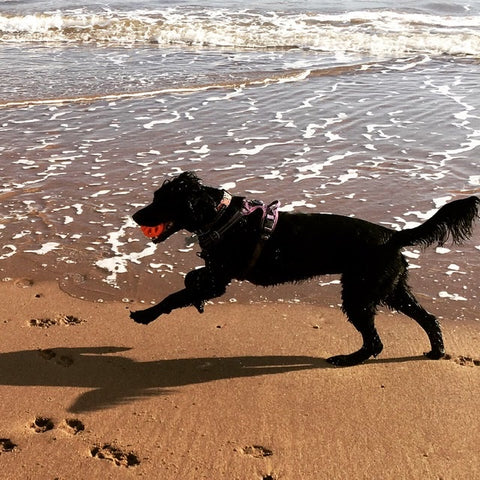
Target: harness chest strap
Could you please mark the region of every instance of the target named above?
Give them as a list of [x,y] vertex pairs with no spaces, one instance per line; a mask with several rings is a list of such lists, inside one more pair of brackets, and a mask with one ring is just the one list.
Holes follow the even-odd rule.
[[[198,235],[201,247],[206,249],[210,248],[217,243],[226,232],[242,218],[251,214],[258,210],[262,210],[261,241],[266,241],[271,235],[274,230],[278,220],[278,209],[281,203],[277,200],[267,206],[262,202],[254,200],[252,201],[244,199],[241,209],[237,210],[224,224],[214,230],[213,229]],[[220,211],[221,215],[225,209],[224,206]]]
[[259,240],[256,245],[249,262],[243,273],[243,278],[245,278],[255,265],[257,262],[262,252],[264,245],[274,231],[278,221],[278,210],[280,206],[280,202],[277,200],[266,206],[262,204],[263,213],[262,222],[262,232]]

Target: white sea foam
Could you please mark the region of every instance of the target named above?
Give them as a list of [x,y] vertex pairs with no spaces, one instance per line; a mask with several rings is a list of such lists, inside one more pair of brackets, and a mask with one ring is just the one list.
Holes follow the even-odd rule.
[[325,167],[333,165],[333,163],[344,159],[355,154],[356,152],[347,151],[346,153],[342,154],[336,154],[329,157],[323,162],[317,162],[302,166],[296,168],[299,173],[295,175],[295,182],[296,182],[311,178],[320,178],[323,176],[322,172]]
[[[184,45],[248,48],[295,47],[325,51],[339,55],[343,52],[362,52],[384,56],[426,53],[433,55],[478,55],[480,51],[479,17],[473,15],[461,17],[406,13],[383,10],[368,10],[338,14],[265,12],[216,8],[185,7],[158,10],[116,11],[105,11],[100,14],[82,10],[22,15],[0,14],[0,30],[2,41],[91,43],[100,42],[113,44],[156,43],[163,46]],[[125,59],[117,55],[109,60],[123,63]]]
[[441,197],[434,199],[433,200],[434,203],[436,208],[438,209],[445,205],[447,203],[452,200],[452,196],[448,195],[448,196]]
[[450,294],[449,292],[445,291],[440,291],[437,295],[441,298],[447,298],[454,301],[467,301],[467,298],[463,297],[458,294],[454,293],[455,294]]
[[220,186],[221,189],[226,190],[234,190],[232,189],[236,188],[236,182],[227,182]]
[[213,168],[214,171],[225,171],[237,169],[241,169],[247,167],[243,164],[233,164],[225,167],[221,167]]
[[6,252],[1,255],[0,256],[0,260],[3,260],[12,256],[16,253],[17,253],[17,247],[14,245],[7,244],[2,247],[2,251],[4,251]]
[[36,250],[25,250],[25,253],[32,253],[40,255],[44,255],[50,252],[59,248],[60,248],[60,244],[57,242],[46,242],[46,243]]
[[288,204],[284,205],[282,205],[279,209],[280,211],[289,212],[293,212],[295,208],[300,207],[313,208],[311,209],[316,208],[316,204],[307,203],[307,201],[305,200],[297,200],[299,201],[294,201]]
[[152,129],[155,125],[166,124],[172,123],[176,121],[180,118],[180,114],[175,111],[170,114],[174,117],[173,118],[169,118],[157,120],[154,120],[150,122],[143,125],[145,129]]
[[459,266],[455,264],[451,264],[447,267],[448,269],[446,273],[449,277],[450,276],[454,274],[466,275],[466,272],[462,271],[461,271]]
[[101,190],[91,195],[91,198],[96,198],[100,196],[105,195],[111,192],[111,190],[109,189],[104,189],[106,190]]
[[167,272],[172,272],[174,267],[173,266],[172,264],[162,263],[153,263],[153,262],[149,264],[150,268],[164,272],[169,271]]
[[134,252],[126,253],[122,251],[127,242],[121,240],[127,237],[127,230],[138,227],[130,217],[127,217],[125,223],[118,230],[108,233],[106,237],[106,243],[110,244],[113,256],[100,259],[96,263],[97,266],[109,272],[104,281],[114,287],[118,289],[117,278],[118,274],[126,273],[130,262],[137,263],[143,258],[154,254],[155,250],[155,244],[149,243],[146,248],[139,252]]
[[[417,227],[421,224],[420,222],[408,221],[400,217],[395,217],[395,221],[400,222],[394,226],[396,227],[393,228],[402,229],[409,229]],[[401,227],[399,227],[399,224],[401,224]]]
[[255,155],[261,152],[266,148],[273,146],[284,145],[291,143],[293,143],[293,139],[292,141],[280,142],[272,142],[258,145],[251,148],[249,148],[245,147],[236,152],[229,153],[229,156],[242,155]]
[[480,175],[471,175],[469,178],[469,184],[475,186],[480,186]]
[[405,257],[413,259],[417,259],[421,256],[420,255],[418,251],[413,251],[406,250],[402,251],[402,253]]
[[340,185],[347,182],[347,181],[358,178],[358,171],[353,169],[348,169],[347,173],[338,176],[338,182],[330,182],[335,185]]
[[312,138],[315,136],[316,130],[321,126],[317,124],[308,124],[303,135],[303,138],[307,139]]
[[209,153],[210,152],[210,148],[206,144],[198,148],[186,149],[175,150],[174,153],[192,153],[201,155],[205,155]]
[[437,209],[433,209],[425,212],[417,211],[409,211],[404,214],[406,216],[411,216],[411,215],[415,216],[421,220],[423,221],[428,219],[430,218],[436,213]]

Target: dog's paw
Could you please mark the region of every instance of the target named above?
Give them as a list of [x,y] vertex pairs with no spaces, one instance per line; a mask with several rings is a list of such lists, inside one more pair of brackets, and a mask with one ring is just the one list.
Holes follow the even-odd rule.
[[144,310],[141,310],[137,311],[130,311],[130,318],[134,320],[135,323],[146,325],[154,321],[157,317],[150,314]]
[[200,314],[204,313],[205,302],[204,300],[194,301],[193,305],[197,310]]
[[445,352],[443,351],[433,351],[433,350],[429,352],[424,352],[424,356],[428,358],[433,360],[437,360],[441,359],[445,357]]
[[335,367],[347,367],[355,365],[361,362],[355,361],[352,357],[351,359],[351,355],[336,355],[338,356],[333,356],[326,359],[326,361],[330,364]]
[[330,357],[326,361],[332,365],[336,367],[348,367],[357,365],[362,363],[369,359],[374,354],[362,348],[354,353],[346,355],[339,355]]

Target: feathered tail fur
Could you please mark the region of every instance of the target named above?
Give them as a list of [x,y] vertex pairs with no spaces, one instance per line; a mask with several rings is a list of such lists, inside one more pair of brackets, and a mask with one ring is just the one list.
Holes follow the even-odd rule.
[[445,205],[429,219],[419,226],[411,229],[407,229],[400,231],[394,233],[388,243],[393,244],[398,247],[415,246],[427,247],[433,244],[444,245],[449,239],[455,244],[459,244],[468,239],[472,234],[474,223],[479,214],[480,203],[480,199],[474,195],[470,197],[453,201]]

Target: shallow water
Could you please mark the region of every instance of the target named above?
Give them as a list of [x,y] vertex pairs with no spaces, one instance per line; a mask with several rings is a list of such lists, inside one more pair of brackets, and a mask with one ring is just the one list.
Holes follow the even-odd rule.
[[[397,228],[406,228],[424,220],[448,200],[480,192],[480,169],[477,154],[480,143],[479,98],[480,16],[478,3],[404,5],[401,11],[385,2],[350,2],[348,11],[339,11],[335,4],[309,3],[305,10],[288,1],[279,8],[268,2],[223,9],[213,3],[200,9],[183,3],[175,8],[117,2],[107,7],[58,8],[58,3],[7,2],[0,11],[0,67],[3,81],[0,96],[1,216],[0,268],[4,277],[56,278],[68,292],[91,299],[157,300],[182,285],[183,275],[199,261],[181,233],[154,248],[131,221],[131,213],[148,202],[165,177],[193,169],[207,182],[240,194],[268,201],[279,198],[285,210],[330,212],[356,216]],[[412,284],[426,303],[451,316],[479,316],[480,228],[469,243],[459,248],[407,252],[412,270]],[[328,278],[266,290],[236,284],[223,300],[244,301],[261,299],[338,303],[338,278]]]

